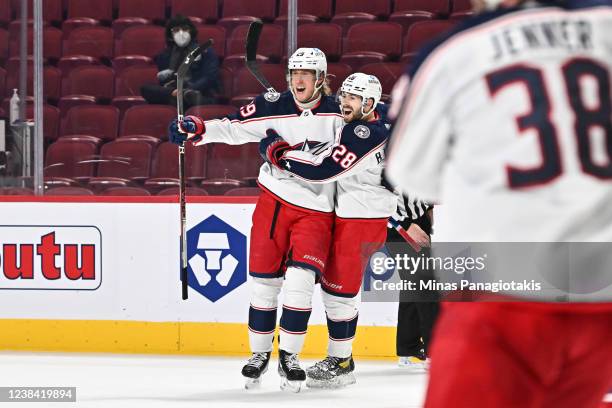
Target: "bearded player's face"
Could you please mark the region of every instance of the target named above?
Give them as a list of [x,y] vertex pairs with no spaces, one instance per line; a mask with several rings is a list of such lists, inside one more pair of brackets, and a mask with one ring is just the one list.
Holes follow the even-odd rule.
[[315,71],[309,70],[303,70],[297,69],[295,70],[291,70],[290,81],[290,85],[297,100],[302,103],[308,102],[315,97],[316,81],[316,75]]
[[362,115],[361,111],[362,105],[362,100],[361,96],[360,96],[345,92],[341,92],[339,95],[340,108],[343,118],[346,123],[361,119]]

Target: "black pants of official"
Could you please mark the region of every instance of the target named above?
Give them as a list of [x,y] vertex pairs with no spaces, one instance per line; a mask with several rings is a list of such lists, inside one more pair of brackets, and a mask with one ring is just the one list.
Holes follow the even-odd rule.
[[[438,315],[439,307],[439,297],[436,292],[414,290],[412,291],[401,291],[398,309],[398,316],[396,346],[396,352],[398,356],[410,356],[421,355],[421,349],[427,354],[431,343],[433,327]],[[417,254],[394,229],[388,229],[388,248],[391,255],[404,254],[411,256],[422,256],[429,257],[431,252],[429,248],[424,248]],[[416,282],[418,288],[419,280],[434,279],[434,271],[425,268],[417,270],[414,274],[404,270],[399,271],[401,280]],[[423,225],[424,232],[430,233],[431,226]]]

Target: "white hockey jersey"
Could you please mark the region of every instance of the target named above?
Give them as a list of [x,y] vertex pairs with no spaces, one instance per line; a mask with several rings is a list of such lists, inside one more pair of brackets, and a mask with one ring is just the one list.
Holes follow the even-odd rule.
[[343,218],[388,218],[395,210],[398,196],[382,185],[382,174],[384,162],[384,151],[389,133],[388,124],[379,119],[371,122],[357,121],[345,125],[336,132],[334,143],[319,153],[308,151],[293,150],[286,152],[279,164],[298,178],[318,185],[336,183],[336,203],[335,208],[336,216]]
[[612,123],[611,100],[612,61],[612,3],[607,0],[568,0],[558,5],[529,3],[521,8],[487,13],[467,21],[443,39],[424,50],[409,72],[410,84],[391,138],[388,154],[387,173],[392,182],[424,199],[440,203],[439,213],[445,215],[436,219],[436,234],[439,241],[480,241],[501,242],[524,241],[558,242],[563,241],[612,241]]
[[[343,123],[338,104],[333,97],[324,96],[319,103],[311,109],[301,110],[296,106],[292,94],[288,91],[283,93],[277,101],[267,101],[263,94],[255,98],[253,102],[241,108],[237,114],[225,118],[206,121],[206,132],[202,143],[211,143],[242,144],[250,142],[257,142],[266,137],[266,129],[273,129],[292,145],[298,147],[304,144],[312,145],[332,142],[336,131]],[[258,181],[261,186],[282,200],[299,207],[326,212],[332,212],[334,208],[335,185],[331,184],[327,185],[317,185],[303,181],[284,171],[264,163],[260,169]]]

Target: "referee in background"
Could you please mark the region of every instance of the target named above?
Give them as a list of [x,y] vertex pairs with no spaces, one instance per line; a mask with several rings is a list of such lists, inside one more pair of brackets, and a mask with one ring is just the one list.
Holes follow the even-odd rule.
[[[439,298],[437,293],[429,291],[401,291],[399,300],[396,347],[400,367],[406,367],[419,370],[426,370],[428,365],[427,357],[434,323],[438,314],[439,304]],[[429,257],[431,253],[431,239],[433,220],[433,206],[404,194],[400,194],[396,212],[392,217],[396,224],[395,228],[388,228],[387,243],[390,254],[394,257],[398,254],[414,257],[419,256]],[[413,274],[409,271],[400,269],[399,273],[402,280],[409,280],[417,283],[421,280],[434,279],[434,271],[422,268]],[[396,228],[402,229],[401,234]]]

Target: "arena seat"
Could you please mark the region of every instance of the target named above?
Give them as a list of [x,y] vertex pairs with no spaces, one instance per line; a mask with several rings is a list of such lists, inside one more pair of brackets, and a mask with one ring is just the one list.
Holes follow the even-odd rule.
[[9,35],[8,31],[2,28],[0,28],[0,65],[4,67],[4,65],[8,59],[9,55]]
[[445,16],[449,15],[451,5],[449,0],[395,0],[394,8],[394,12],[404,12],[408,11],[412,12],[417,11],[421,11],[429,12],[437,16]]
[[298,27],[298,47],[313,47],[321,49],[326,55],[328,61],[338,60],[342,52],[342,27],[336,24],[326,23],[315,23],[303,25]]
[[[197,187],[193,187],[187,186],[184,193],[188,196],[207,196],[209,195],[208,191],[202,188]],[[162,196],[174,195],[178,197],[179,193],[179,187],[171,187],[160,191],[155,195]]]
[[68,0],[67,13],[68,18],[64,23],[68,22],[71,19],[85,17],[92,18],[108,24],[113,20],[113,0],[97,0],[93,1],[73,0]]
[[360,67],[360,72],[376,76],[382,84],[382,94],[390,94],[393,87],[398,78],[405,72],[405,65],[402,63],[390,63],[380,63],[368,64]]
[[81,55],[90,56],[98,59],[104,62],[110,62],[113,56],[114,46],[113,32],[109,27],[97,26],[81,27],[72,30],[63,44],[63,53],[64,57],[68,56]]
[[210,23],[218,20],[219,0],[171,0],[171,15],[175,15],[180,14],[189,17],[196,17]]
[[[267,57],[274,61],[279,61],[283,54],[285,31],[283,27],[272,24],[264,24],[263,26],[258,45],[257,54]],[[226,43],[226,51],[228,56],[235,55],[245,55],[245,40],[250,25],[242,25],[235,28]]]
[[335,11],[335,15],[340,15],[344,13],[362,12],[371,14],[381,18],[387,17],[391,12],[391,0],[336,0]]
[[[170,142],[164,142],[159,145],[154,155],[152,164],[151,177],[144,182],[145,187],[152,191],[157,191],[170,186],[178,186],[179,182],[178,175],[178,146]],[[185,177],[187,182],[191,184],[197,184],[206,178],[206,161],[208,146],[194,146],[190,143],[185,143]]]
[[149,196],[152,194],[147,190],[141,187],[129,186],[120,186],[116,187],[110,187],[100,192],[99,195],[104,196]]
[[9,24],[9,23],[12,19],[12,8],[11,1],[9,0],[0,0],[0,24],[1,26],[5,26]]
[[237,187],[239,188],[234,188],[229,190],[224,193],[225,196],[259,196],[262,192],[260,188],[258,187]]
[[94,176],[95,172],[97,153],[97,148],[95,144],[82,141],[70,141],[66,140],[62,141],[57,141],[48,146],[45,156],[45,160],[44,177],[62,177],[85,181]]
[[[328,20],[333,16],[332,4],[332,0],[298,0],[298,11],[299,15],[310,15],[324,20]],[[280,5],[279,16],[286,16],[288,13],[288,0],[280,0]]]
[[[340,60],[350,65],[356,70],[361,66],[369,63],[380,62],[398,58],[401,51],[402,28],[399,24],[388,22],[368,22],[354,25],[349,29],[344,46],[344,52]],[[384,38],[386,41],[379,41]]]
[[352,67],[350,65],[343,63],[328,63],[328,79],[330,87],[335,94],[342,83],[353,71]]
[[409,29],[404,38],[403,45],[403,50],[402,59],[406,56],[410,57],[415,55],[421,47],[448,30],[454,26],[453,22],[446,20],[433,20],[429,21],[424,21],[413,24]]
[[126,111],[120,125],[120,136],[139,135],[147,135],[152,136],[161,140],[167,140],[168,136],[168,125],[176,115],[176,107],[168,105],[139,105],[130,108]]
[[104,178],[117,178],[131,180],[146,180],[149,176],[153,149],[151,145],[145,142],[139,141],[117,139],[117,140],[102,145],[100,152],[100,162],[98,163],[97,176],[89,180],[90,186],[101,187]]
[[62,97],[73,95],[82,95],[93,96],[98,102],[103,101],[109,102],[114,97],[114,72],[111,68],[101,65],[94,65],[90,66],[81,66],[72,70],[68,76],[62,79]]
[[210,38],[214,41],[213,45],[213,49],[218,57],[222,60],[225,56],[226,38],[226,31],[224,27],[216,25],[196,25],[198,32],[198,42],[201,44]]
[[56,187],[50,188],[44,192],[44,196],[93,196],[94,192],[90,189],[84,187],[74,186],[60,186]]
[[224,0],[223,3],[222,17],[245,16],[253,16],[266,21],[273,21],[277,14],[276,5],[276,0],[260,0],[256,1],[234,0]]
[[[236,71],[233,84],[233,95],[235,95],[232,101],[245,95],[258,95],[265,91],[261,84],[257,81],[246,67],[242,67]],[[287,89],[286,72],[285,66],[280,64],[261,64],[259,67],[262,74],[278,92],[282,92]]]
[[229,179],[238,180],[255,177],[259,174],[259,169],[262,163],[262,160],[259,154],[259,147],[258,143],[248,143],[241,145],[229,145],[216,143],[209,146],[208,152],[206,173],[208,178],[213,179]]
[[115,59],[120,58],[124,56],[135,55],[145,56],[150,58],[154,57],[165,49],[166,45],[165,36],[165,30],[163,27],[151,25],[137,25],[126,28],[122,33],[117,43],[115,50]]
[[336,15],[332,18],[331,22],[338,25],[342,27],[343,35],[346,35],[350,27],[356,24],[366,22],[372,22],[376,20],[376,16],[369,13],[357,12],[351,13],[344,13]]
[[[60,112],[58,108],[54,106],[47,104],[43,104],[43,135],[45,142],[49,142],[54,141],[58,138],[58,131],[60,123]],[[34,106],[31,104],[26,104],[26,119],[34,119]]]
[[137,17],[143,18],[157,22],[163,22],[166,18],[166,0],[120,0],[118,10],[118,19],[124,18]]
[[60,136],[81,135],[89,135],[94,136],[100,139],[104,142],[115,140],[118,134],[119,118],[119,111],[116,107],[107,105],[83,105],[70,108],[62,122]]
[[187,115],[197,115],[201,117],[205,120],[220,118],[236,113],[237,111],[236,107],[229,105],[199,105],[189,108],[186,112]]
[[115,97],[126,96],[141,96],[140,88],[147,83],[158,84],[157,75],[158,70],[155,66],[141,65],[128,67],[120,72],[116,77],[115,82]]

